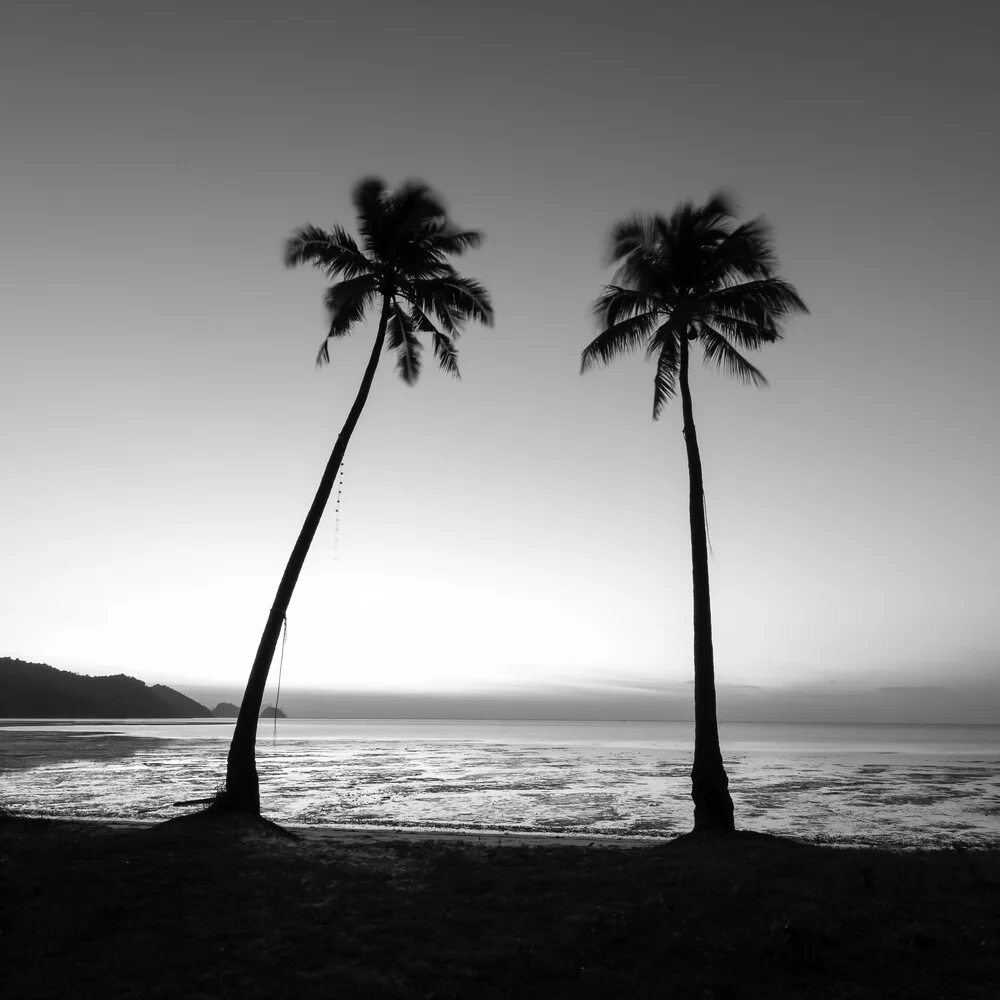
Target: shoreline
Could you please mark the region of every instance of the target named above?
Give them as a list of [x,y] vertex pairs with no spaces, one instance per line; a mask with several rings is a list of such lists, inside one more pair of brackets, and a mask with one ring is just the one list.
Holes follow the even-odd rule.
[[[281,828],[293,834],[304,843],[337,844],[371,843],[388,844],[403,842],[417,843],[467,844],[472,846],[551,847],[601,847],[628,849],[660,846],[673,842],[678,837],[633,837],[609,835],[579,835],[555,833],[495,830],[453,830],[434,828],[411,828],[388,826],[312,826],[280,824]],[[0,814],[0,826],[7,820],[63,825],[67,828],[78,826],[117,832],[150,830],[186,817],[198,815],[197,811],[157,820],[67,816],[8,811]]]
[[[333,826],[278,824],[305,845],[343,845],[366,844],[390,845],[400,843],[500,848],[504,847],[583,848],[630,850],[663,848],[694,834],[688,830],[669,836],[635,836],[604,834],[570,834],[555,832],[491,829],[456,829],[390,826],[339,825]],[[993,841],[963,841],[956,837],[936,843],[881,840],[843,839],[821,834],[811,837],[782,834],[737,827],[735,834],[769,838],[811,848],[888,853],[953,853],[1000,854],[1000,837]],[[168,823],[199,815],[199,809],[162,819],[141,819],[43,814],[0,810],[0,826],[7,820],[52,824],[113,832],[153,830]]]

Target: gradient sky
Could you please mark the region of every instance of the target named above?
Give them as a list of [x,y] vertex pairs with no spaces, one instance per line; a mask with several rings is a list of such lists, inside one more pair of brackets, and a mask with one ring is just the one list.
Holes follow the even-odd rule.
[[462,382],[427,368],[415,389],[403,385],[386,359],[347,456],[337,560],[329,511],[290,605],[284,685],[361,691],[550,693],[564,685],[629,690],[681,685],[691,676],[690,559],[679,405],[652,423],[652,369],[640,357],[579,377],[609,226],[635,209],[661,212],[722,187],[774,225],[783,269],[812,309],[779,344],[754,357],[772,386],[753,391],[699,367],[693,382],[709,509],[717,660],[720,685],[924,688],[929,712],[940,687],[981,692],[984,721],[1000,721],[999,498],[1000,356],[994,289],[1000,269],[995,3],[380,3],[28,3],[6,4],[0,22],[0,275],[0,457],[0,653],[93,673],[124,671],[150,681],[242,687],[281,571],[361,375],[375,323],[334,348],[331,368],[312,367],[323,332],[321,275],[281,267],[281,242],[298,224],[355,226],[349,191],[362,174],[424,179],[442,193],[458,223],[485,231],[485,247],[460,263],[494,293],[496,328],[471,328],[461,342]]

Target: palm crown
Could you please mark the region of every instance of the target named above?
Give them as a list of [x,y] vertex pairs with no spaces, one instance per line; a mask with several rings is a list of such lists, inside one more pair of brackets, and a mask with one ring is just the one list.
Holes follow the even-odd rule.
[[296,230],[286,243],[283,257],[288,267],[311,262],[332,279],[341,279],[326,290],[325,301],[330,327],[316,359],[319,366],[329,362],[329,339],[348,335],[380,298],[386,318],[386,346],[397,353],[397,370],[407,384],[414,385],[420,373],[422,348],[418,334],[431,334],[434,354],[441,368],[459,377],[456,343],[465,322],[472,319],[491,326],[494,314],[487,290],[478,281],[460,276],[446,258],[479,246],[481,233],[458,229],[449,219],[441,200],[421,182],[408,182],[391,192],[380,178],[370,177],[358,182],[353,192],[361,244],[339,225],[327,231],[310,225]]
[[765,385],[765,377],[737,348],[753,349],[781,338],[781,322],[792,313],[809,311],[792,286],[775,274],[777,263],[769,227],[761,217],[737,226],[733,202],[725,194],[716,193],[701,207],[685,201],[668,217],[635,214],[612,229],[609,263],[618,269],[593,308],[601,333],[583,350],[581,372],[643,346],[647,359],[656,358],[653,416],[656,420],[667,400],[674,395],[687,341],[700,341],[706,364],[713,364],[745,383]]

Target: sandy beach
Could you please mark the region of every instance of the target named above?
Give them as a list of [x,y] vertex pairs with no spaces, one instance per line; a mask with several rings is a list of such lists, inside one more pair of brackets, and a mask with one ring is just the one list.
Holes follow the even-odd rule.
[[662,844],[584,843],[517,836],[405,836],[392,832],[308,830],[292,838],[223,821],[152,826],[6,818],[0,820],[3,879],[2,923],[7,997],[422,997],[685,997],[727,1000],[744,997],[992,998],[1000,973],[1000,851],[905,851],[823,847],[747,832],[730,837],[681,837]]

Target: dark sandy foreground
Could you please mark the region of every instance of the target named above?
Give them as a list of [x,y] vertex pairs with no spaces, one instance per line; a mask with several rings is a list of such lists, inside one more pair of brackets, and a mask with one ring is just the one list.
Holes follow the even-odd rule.
[[412,998],[572,997],[577,998],[671,997],[716,1000],[747,997],[988,998],[1000,996],[1000,851],[893,852],[819,847],[747,832],[730,837],[682,838],[656,847],[595,847],[330,835],[292,840],[216,821],[144,829],[0,817],[3,996],[7,998],[269,997]]

